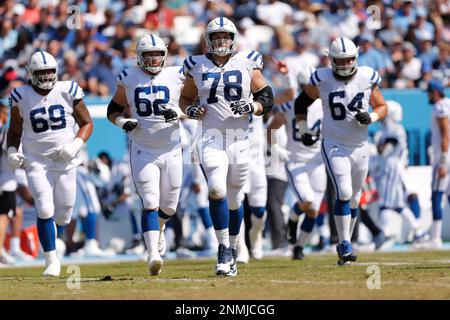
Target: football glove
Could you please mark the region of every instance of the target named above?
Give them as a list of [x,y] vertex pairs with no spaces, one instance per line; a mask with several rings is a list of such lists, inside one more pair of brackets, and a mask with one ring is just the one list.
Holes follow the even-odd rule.
[[311,146],[319,140],[319,135],[313,134],[307,132],[302,135],[301,138],[302,143],[306,146]]
[[176,111],[172,109],[165,109],[159,112],[164,116],[165,122],[170,122],[176,120],[178,117],[178,115]]
[[276,143],[270,147],[270,148],[267,153],[269,157],[278,157],[281,161],[282,162],[287,162],[289,159],[290,155],[290,151]]
[[84,141],[80,138],[76,137],[72,142],[66,144],[61,148],[48,154],[47,157],[55,161],[61,160],[65,161],[69,161],[77,156],[77,155],[81,149],[84,143]]
[[363,112],[359,112],[355,115],[355,119],[362,125],[367,125],[371,123],[372,121],[371,117],[369,112],[365,111],[361,111]]
[[205,110],[205,108],[201,106],[197,105],[192,105],[194,106],[189,106],[186,110],[186,114],[187,114],[189,118],[197,120]]
[[138,119],[126,118],[122,116],[118,116],[120,117],[117,117],[115,122],[117,126],[118,126],[124,130],[125,132],[129,132],[133,130],[137,127],[138,123]]
[[254,111],[254,108],[252,103],[249,103],[245,101],[235,101],[237,102],[233,102],[230,106],[233,113],[236,114],[242,115],[255,112]]
[[8,162],[11,168],[14,169],[14,170],[19,168],[22,167],[23,163],[24,163],[25,157],[22,153],[18,152],[18,150],[14,147],[12,146],[8,148],[7,152],[8,156],[7,155]]

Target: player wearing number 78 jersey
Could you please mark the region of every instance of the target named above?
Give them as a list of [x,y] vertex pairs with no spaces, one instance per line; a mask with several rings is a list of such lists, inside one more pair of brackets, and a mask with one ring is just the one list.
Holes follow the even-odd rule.
[[[11,167],[16,168],[25,167],[28,183],[38,212],[37,225],[39,239],[44,251],[46,267],[43,276],[59,276],[61,267],[56,254],[55,242],[56,238],[55,229],[55,221],[58,226],[65,226],[70,222],[76,195],[76,166],[82,162],[77,155],[82,146],[92,133],[93,125],[87,108],[82,99],[84,95],[83,91],[75,81],[57,81],[58,66],[53,56],[44,51],[38,51],[31,56],[27,65],[27,69],[30,79],[30,84],[13,89],[10,96],[11,110],[11,122],[9,127],[7,139],[8,147],[8,161]],[[22,143],[23,154],[17,150]],[[76,124],[80,128],[76,132]]]
[[150,275],[159,275],[162,269],[163,261],[161,257],[165,254],[164,224],[174,215],[178,203],[182,178],[182,157],[178,118],[181,114],[178,107],[178,101],[181,87],[184,76],[180,67],[165,67],[167,49],[162,39],[152,33],[139,39],[136,49],[138,61],[138,66],[122,71],[117,78],[117,90],[108,107],[107,115],[111,122],[128,132],[130,141],[130,160],[132,177],[143,206],[141,226],[148,253],[148,266]]
[[[322,136],[322,155],[336,192],[335,215],[335,220],[340,243],[337,248],[339,258],[338,265],[346,264],[356,260],[350,241],[351,236],[357,217],[357,211],[362,187],[368,172],[369,152],[368,141],[368,125],[384,118],[388,109],[378,86],[382,80],[377,71],[369,67],[357,67],[358,49],[351,40],[342,37],[333,40],[327,53],[331,62],[332,68],[321,68],[312,73],[309,84],[295,101],[295,111],[297,120],[301,121],[300,128],[306,128],[305,116],[307,109],[316,99],[321,98],[323,107]],[[374,110],[369,114],[369,103]]]
[[[180,108],[191,118],[198,119],[201,136],[198,147],[201,166],[207,179],[211,217],[219,244],[217,262],[215,271],[217,275],[235,276],[237,272],[236,265],[236,246],[243,215],[242,202],[244,195],[242,189],[247,178],[249,163],[249,114],[260,115],[270,110],[273,105],[273,93],[262,75],[262,55],[255,51],[241,52],[236,51],[238,33],[233,23],[226,18],[220,17],[209,22],[206,29],[205,36],[208,47],[208,54],[188,57],[183,65],[186,78],[180,99]],[[198,95],[199,103],[195,103]]]

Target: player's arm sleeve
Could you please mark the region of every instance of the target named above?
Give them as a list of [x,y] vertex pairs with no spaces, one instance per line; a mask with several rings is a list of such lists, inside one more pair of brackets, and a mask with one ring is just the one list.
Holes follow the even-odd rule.
[[374,87],[380,84],[382,80],[382,78],[379,74],[375,69],[370,68],[369,71],[370,76],[369,81],[372,86],[373,87]]
[[84,93],[83,89],[79,86],[77,82],[71,80],[68,93],[72,101],[81,99],[84,97]]
[[23,97],[23,95],[18,88],[14,88],[11,92],[10,94],[9,101],[9,106],[10,108],[15,107],[17,107],[19,111],[20,116],[23,117],[21,110],[21,101]]
[[198,63],[194,60],[193,56],[189,56],[184,60],[182,68],[183,68],[183,74],[185,77],[188,76],[192,76],[191,73],[191,71],[193,71],[194,66]]
[[254,69],[262,70],[263,68],[263,56],[258,51],[252,50],[247,54],[247,59],[249,59],[252,67]]
[[300,95],[295,99],[294,106],[295,114],[298,115],[307,115],[307,110],[309,106],[313,103],[314,103],[315,99],[313,99],[304,91],[302,91]]

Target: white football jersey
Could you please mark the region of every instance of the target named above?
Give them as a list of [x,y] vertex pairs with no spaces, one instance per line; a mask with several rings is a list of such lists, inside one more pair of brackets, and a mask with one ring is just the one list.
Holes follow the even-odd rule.
[[[439,127],[437,121],[437,119],[446,117],[450,119],[450,98],[445,98],[440,100],[440,101],[433,105],[431,125],[431,129],[433,154],[433,160],[435,163],[439,161],[441,153],[441,141],[442,139]],[[450,147],[449,152],[450,154]]]
[[244,129],[248,135],[249,115],[240,116],[232,113],[230,106],[233,101],[242,101],[253,102],[253,97],[251,91],[251,81],[253,69],[263,69],[262,55],[255,51],[246,51],[234,54],[223,67],[219,67],[210,58],[208,54],[204,55],[191,56],[185,59],[183,67],[185,74],[191,76],[194,80],[197,87],[200,100],[200,105],[205,106],[207,110],[205,115],[201,121],[202,130],[217,129],[221,131],[225,134],[228,129]]
[[257,116],[253,115],[249,115],[249,129],[250,151],[252,157],[260,156],[259,160],[264,161],[264,152],[267,139],[266,136],[264,127],[263,116]]
[[367,142],[368,134],[368,125],[360,125],[354,116],[360,111],[368,111],[370,98],[373,88],[381,82],[381,78],[376,70],[369,67],[359,67],[355,75],[351,78],[347,80],[339,80],[334,76],[331,68],[322,68],[318,69],[311,75],[310,84],[315,86],[319,89],[323,107],[323,115],[322,127],[323,139],[337,142],[350,147],[357,147]]
[[131,117],[138,120],[138,127],[129,133],[130,139],[142,147],[157,148],[164,150],[170,150],[180,146],[179,124],[177,120],[166,123],[164,118],[160,112],[165,108],[169,108],[179,111],[178,103],[182,84],[184,77],[181,66],[175,66],[173,67],[165,67],[154,77],[146,73],[140,67],[134,67],[125,70],[120,73],[117,79],[117,84],[125,87],[127,99],[131,112]]
[[278,110],[284,112],[286,119],[286,128],[288,139],[287,148],[290,152],[290,162],[307,162],[321,158],[321,131],[323,114],[321,101],[318,98],[312,105],[308,107],[307,120],[307,125],[310,130],[316,134],[319,134],[319,140],[311,146],[305,146],[301,141],[301,135],[299,131],[299,125],[295,118],[295,113],[293,103],[289,102],[279,106]]
[[385,158],[393,159],[400,162],[407,164],[405,162],[408,155],[407,142],[407,137],[406,132],[402,125],[398,123],[392,121],[385,124],[380,131],[378,131],[376,135],[374,140],[377,141],[377,144],[384,144],[388,139],[392,138],[396,140],[397,142],[392,151],[385,155]]
[[64,170],[69,169],[81,163],[80,157],[77,157],[68,162],[63,160],[50,160],[46,155],[57,150],[74,139],[78,130],[78,126],[75,121],[73,114],[73,101],[81,99],[84,95],[82,88],[74,81],[58,81],[46,97],[37,93],[31,85],[26,85],[16,88],[11,92],[10,99],[10,103],[12,107],[17,106],[23,121],[23,133],[21,141],[25,157],[28,165],[43,165],[47,167],[51,170]]

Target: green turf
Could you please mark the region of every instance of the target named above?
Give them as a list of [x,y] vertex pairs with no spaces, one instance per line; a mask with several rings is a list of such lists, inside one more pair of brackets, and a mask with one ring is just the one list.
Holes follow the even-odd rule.
[[[358,263],[351,266],[337,267],[335,255],[309,255],[305,261],[295,261],[285,258],[269,258],[258,261],[252,261],[246,265],[239,265],[239,275],[234,278],[217,277],[213,274],[214,260],[180,261],[166,261],[161,276],[153,277],[147,275],[146,262],[114,264],[81,265],[81,289],[69,290],[66,284],[68,277],[67,266],[63,266],[61,277],[49,279],[41,277],[42,268],[0,269],[0,299],[450,299],[450,251],[434,252],[388,253],[359,254]],[[367,280],[370,275],[366,272],[369,266],[378,263],[380,269],[381,289],[367,289]]]

